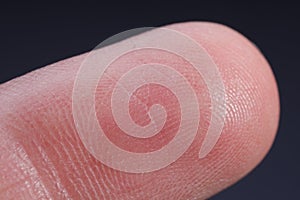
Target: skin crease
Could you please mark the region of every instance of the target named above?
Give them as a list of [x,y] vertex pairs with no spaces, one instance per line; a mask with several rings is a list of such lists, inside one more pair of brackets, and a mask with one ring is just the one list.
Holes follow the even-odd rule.
[[[218,67],[224,82],[226,93],[226,120],[222,134],[218,142],[210,154],[202,159],[197,159],[198,152],[204,137],[207,126],[206,118],[210,114],[204,115],[199,131],[194,142],[187,152],[175,162],[167,167],[154,172],[142,174],[134,174],[117,171],[106,166],[92,156],[83,145],[76,131],[72,115],[72,91],[75,78],[81,63],[87,54],[84,54],[58,62],[8,82],[0,86],[0,153],[0,199],[206,199],[228,187],[243,177],[262,160],[270,148],[276,133],[279,115],[279,101],[276,83],[269,65],[259,50],[243,36],[228,27],[218,24],[202,22],[192,22],[171,25],[167,27],[188,35],[204,47]],[[205,106],[199,109],[203,111],[208,110]],[[119,48],[116,43],[114,48]]]

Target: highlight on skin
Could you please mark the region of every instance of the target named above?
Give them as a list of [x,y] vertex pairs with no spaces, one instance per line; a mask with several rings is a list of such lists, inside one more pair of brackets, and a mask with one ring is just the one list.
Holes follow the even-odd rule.
[[[252,170],[264,157],[272,145],[277,129],[279,114],[279,103],[277,87],[273,74],[267,61],[259,50],[246,38],[232,29],[219,24],[204,22],[191,22],[170,25],[152,30],[109,46],[95,50],[93,55],[87,53],[55,63],[0,85],[0,199],[173,199],[206,199],[235,183]],[[208,138],[210,127],[215,130],[213,119],[221,122],[224,110],[224,126],[215,144]],[[131,162],[133,157],[122,158],[124,151],[133,155],[142,155],[145,163]],[[113,153],[114,149],[109,149],[98,146],[105,140],[118,149],[117,155]],[[208,76],[205,72],[209,66],[215,66],[214,76]],[[164,155],[148,158],[165,148],[170,148]],[[211,84],[222,83],[224,90],[220,87],[211,87]],[[200,57],[207,61],[208,65],[201,66]],[[90,68],[85,68],[85,63],[98,65]],[[199,159],[199,153],[204,148],[204,156]],[[103,129],[103,135],[99,131],[99,127]],[[143,41],[150,42],[143,46]],[[90,76],[85,76],[84,69]],[[81,90],[85,84],[86,90]]]
[[[83,62],[77,75],[73,93],[73,115],[79,135],[85,146],[95,157],[108,166],[117,170],[134,173],[143,173],[158,170],[171,164],[184,154],[191,145],[198,132],[200,117],[200,111],[201,96],[197,96],[197,86],[202,78],[208,90],[207,96],[210,97],[210,119],[208,129],[199,154],[200,159],[205,157],[214,147],[221,134],[225,119],[225,91],[222,79],[216,65],[202,46],[186,35],[174,30],[166,28],[157,28],[138,36],[118,43],[118,48],[112,46],[92,51]],[[114,134],[128,134],[127,146],[144,146],[148,143],[147,139],[161,133],[173,135],[172,139],[158,149],[147,152],[131,152],[113,144],[108,138],[114,128]],[[96,113],[95,93],[101,93],[97,97],[97,104],[104,105]],[[125,60],[125,56],[131,57],[132,61],[128,65],[117,59]],[[142,89],[149,93],[144,97],[140,97],[134,93],[142,93]],[[164,58],[172,56],[172,63],[168,63]],[[189,67],[194,76],[185,73]],[[173,104],[168,99],[173,98],[179,105]],[[105,86],[96,91],[98,83]],[[165,100],[162,106],[160,103],[162,96]],[[111,115],[110,119],[100,117]],[[193,49],[193,53],[187,53],[189,49]],[[140,138],[134,142],[129,141],[136,138]],[[176,61],[178,56],[181,56],[180,61]],[[136,32],[136,30],[128,30],[127,32]],[[122,142],[120,135],[117,139]],[[102,122],[98,120],[97,116],[101,118]],[[155,91],[156,87],[160,91]],[[165,110],[165,106],[170,110]],[[183,64],[187,67],[182,68]]]

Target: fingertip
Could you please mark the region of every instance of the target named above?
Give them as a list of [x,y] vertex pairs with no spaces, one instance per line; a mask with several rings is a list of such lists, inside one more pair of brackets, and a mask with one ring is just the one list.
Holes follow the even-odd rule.
[[[150,149],[152,151],[160,145],[169,144],[167,139],[172,140],[177,130],[176,125],[180,124],[180,103],[170,89],[156,86],[151,87],[142,87],[134,93],[138,100],[133,98],[129,112],[136,124],[144,125],[161,113],[177,116],[167,121],[168,125],[163,135],[146,142],[141,139],[131,142],[132,138],[128,136],[120,136],[116,133],[122,133],[116,126],[108,106],[112,101],[107,93],[113,88],[111,84],[116,78],[123,77],[121,71],[135,63],[142,64],[146,61],[161,61],[165,64],[169,64],[189,79],[199,100],[200,124],[194,141],[188,149],[180,158],[164,168],[145,173],[131,173],[119,170],[107,165],[92,154],[83,143],[76,128],[77,122],[73,122],[72,97],[73,86],[78,74],[78,68],[87,57],[86,55],[72,58],[23,77],[3,86],[5,90],[5,98],[0,98],[7,106],[1,109],[7,113],[5,121],[7,125],[6,130],[13,138],[11,142],[19,145],[26,153],[26,158],[31,161],[50,196],[59,197],[57,185],[57,181],[69,197],[125,199],[136,198],[149,199],[153,198],[166,199],[184,199],[195,198],[204,199],[209,197],[234,183],[244,176],[260,162],[269,150],[275,137],[279,115],[279,101],[277,88],[274,76],[268,63],[262,54],[249,40],[229,27],[215,23],[203,22],[191,22],[170,25],[165,28],[178,31],[197,43],[205,50],[205,54],[209,57],[217,68],[223,84],[225,93],[225,104],[216,98],[218,112],[213,117],[223,116],[221,111],[225,109],[225,119],[221,134],[211,150],[203,153],[199,152],[204,143],[212,113],[212,109],[208,86],[205,81],[189,63],[173,54],[167,56],[163,59],[167,52],[160,51],[156,52],[147,50],[136,53],[115,63],[115,70],[105,72],[107,79],[97,84],[105,83],[101,87],[97,88],[95,98],[105,98],[94,108],[100,110],[99,119],[100,123],[108,132],[108,137],[126,150],[140,153]],[[168,112],[163,112],[161,107],[152,107],[157,102],[166,107]],[[159,158],[163,163],[172,155],[170,150],[166,156]],[[155,161],[151,160],[144,163],[145,168],[150,166]],[[188,54],[195,55],[194,49],[187,49]],[[1,164],[13,162],[8,159],[1,160]],[[9,113],[8,107],[15,106],[13,113]],[[19,99],[26,92],[26,102]],[[111,48],[119,48],[121,43],[117,43]],[[183,138],[177,145],[182,145],[186,142]],[[148,33],[154,41],[159,39]],[[154,77],[163,77],[164,73],[160,73]],[[213,81],[219,81],[214,77],[207,77]],[[90,139],[96,144],[102,141]],[[88,114],[81,119],[90,119]],[[104,149],[103,154],[107,153],[109,149]],[[131,162],[132,166],[138,167],[135,163]],[[135,38],[130,38],[132,44]],[[150,74],[158,71],[154,69]],[[179,74],[172,74],[175,78]],[[216,94],[223,90],[216,90]],[[20,163],[12,165],[18,167]],[[135,79],[146,78],[142,76]],[[83,128],[96,128],[87,126]]]

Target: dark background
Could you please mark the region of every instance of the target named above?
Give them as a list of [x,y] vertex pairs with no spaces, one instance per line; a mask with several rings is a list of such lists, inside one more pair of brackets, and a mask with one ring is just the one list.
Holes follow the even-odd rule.
[[300,102],[299,85],[299,52],[300,20],[299,7],[286,1],[282,4],[277,4],[273,1],[256,3],[234,2],[225,2],[199,1],[197,5],[184,1],[179,4],[163,1],[159,2],[145,1],[131,4],[127,1],[124,5],[117,3],[110,5],[103,3],[73,2],[53,5],[42,3],[31,3],[24,1],[23,5],[15,2],[0,5],[0,83],[4,82],[20,75],[56,61],[89,51],[106,38],[123,31],[134,28],[149,26],[159,26],[170,23],[194,20],[200,20],[218,22],[231,26],[257,44],[269,61],[277,79],[281,97],[281,118],[278,136],[270,153],[262,163],[242,181],[211,199],[242,199],[246,200],[261,199],[299,199],[300,174],[299,143],[300,139],[296,125],[299,120],[296,113],[300,113],[298,102]]

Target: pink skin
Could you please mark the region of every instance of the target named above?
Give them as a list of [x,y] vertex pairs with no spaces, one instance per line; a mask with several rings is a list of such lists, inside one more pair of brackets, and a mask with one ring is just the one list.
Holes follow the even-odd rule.
[[[227,110],[225,126],[218,142],[210,154],[201,160],[197,158],[198,153],[208,125],[209,111],[205,103],[199,106],[201,115],[199,132],[193,144],[183,156],[167,167],[154,172],[143,174],[136,174],[121,172],[110,168],[104,165],[90,154],[83,145],[76,131],[72,115],[72,89],[76,74],[86,54],[61,61],[8,82],[0,86],[0,153],[0,199],[65,199],[69,198],[78,199],[205,199],[217,193],[242,178],[260,162],[269,150],[275,136],[279,115],[279,101],[276,83],[268,63],[255,46],[244,37],[230,28],[218,24],[197,22],[170,25],[168,28],[174,29],[190,36],[204,47],[218,66],[225,85],[226,93]],[[119,139],[115,136],[116,132],[112,129],[112,135],[111,139],[128,150],[141,152],[157,148],[173,138],[172,133],[176,128],[170,122],[162,134],[154,137],[148,146],[144,146],[138,141],[124,145],[125,136]],[[131,113],[137,124],[145,125],[149,120],[144,109],[131,107]],[[158,94],[152,91],[150,101],[159,101],[168,105],[168,101],[176,107],[177,103],[170,93],[170,99],[160,99]],[[197,96],[204,102],[209,102],[206,96],[201,94],[207,90],[200,76]],[[100,121],[105,125],[109,124],[109,115],[100,115]],[[145,90],[141,89],[136,95],[143,98]],[[160,90],[166,90],[166,88],[156,88]],[[135,59],[134,55],[128,60]]]

